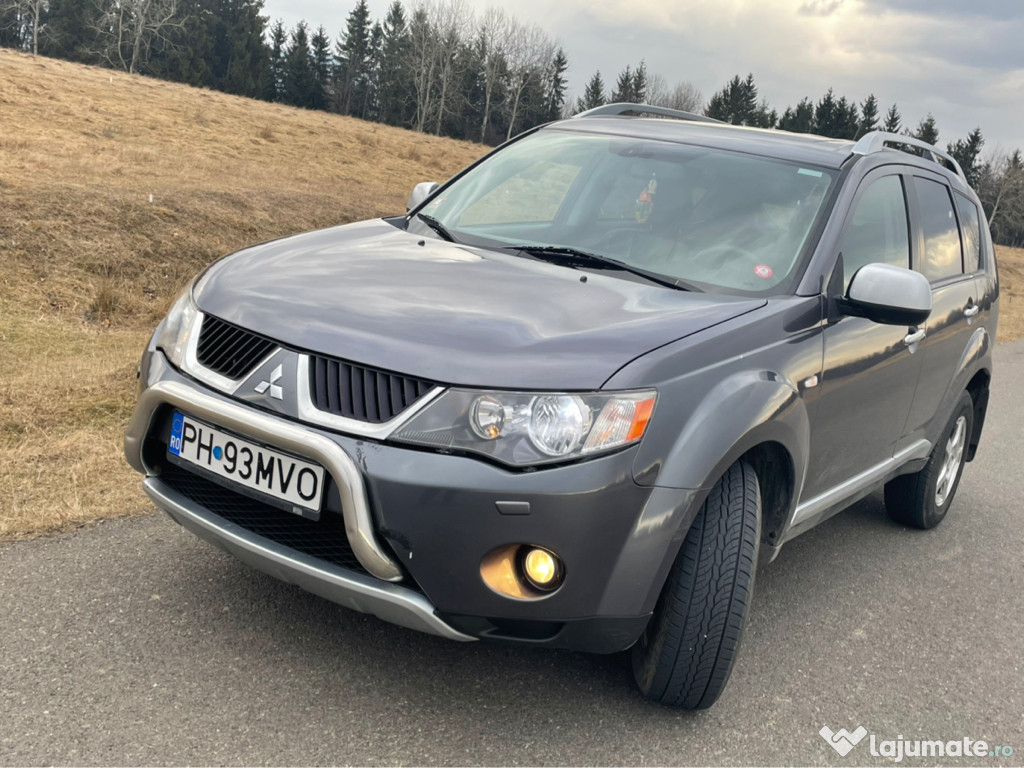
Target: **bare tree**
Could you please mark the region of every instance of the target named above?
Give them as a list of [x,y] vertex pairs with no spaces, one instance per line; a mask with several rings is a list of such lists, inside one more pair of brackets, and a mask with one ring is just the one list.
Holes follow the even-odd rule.
[[409,44],[407,50],[408,61],[405,70],[412,74],[411,87],[415,105],[415,112],[413,126],[417,131],[424,132],[428,121],[433,112],[433,97],[435,89],[437,62],[436,50],[438,43],[431,19],[430,7],[425,2],[414,6],[410,24]]
[[44,33],[46,28],[43,18],[48,8],[49,0],[3,0],[0,4],[0,18],[9,14],[12,19],[12,26],[18,27],[19,36],[24,43],[24,36],[31,34],[31,48],[33,55],[38,55],[39,41]]
[[458,102],[465,96],[457,85],[465,67],[464,54],[464,41],[472,24],[472,12],[467,6],[464,0],[440,0],[433,8],[433,25],[437,39],[435,54],[437,61],[438,91],[435,106],[435,134],[440,135],[445,117],[451,113],[457,113],[463,106]]
[[492,110],[498,107],[499,87],[507,68],[507,57],[505,49],[509,26],[508,18],[502,9],[492,6],[484,15],[478,26],[477,45],[483,79],[484,100],[481,119],[480,142],[485,144],[487,130],[490,122]]
[[528,88],[539,83],[555,54],[555,45],[537,25],[524,25],[514,20],[510,22],[507,38],[508,80],[508,95],[505,102],[505,110],[508,117],[508,129],[506,139],[510,139],[514,133],[523,97]]
[[688,81],[681,81],[671,88],[669,88],[665,79],[659,74],[649,75],[647,94],[647,103],[651,105],[695,113],[701,113],[703,109],[703,100],[701,92],[698,88]]
[[169,33],[184,26],[185,18],[180,12],[179,0],[105,0],[100,9],[101,13],[94,26],[97,33],[97,53],[112,66],[118,66],[132,74],[148,62],[153,43],[162,42],[170,46]]
[[1013,153],[999,152],[992,155],[982,168],[977,188],[995,238],[1005,244],[1016,243],[1020,238],[1024,238],[1024,160],[1019,149]]

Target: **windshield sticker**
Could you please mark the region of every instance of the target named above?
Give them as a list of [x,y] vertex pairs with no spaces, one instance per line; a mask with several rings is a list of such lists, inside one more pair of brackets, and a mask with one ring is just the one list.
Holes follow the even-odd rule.
[[762,264],[755,267],[754,271],[757,276],[765,279],[769,278],[773,276],[773,271],[771,267],[767,265]]
[[822,172],[809,169],[800,168],[797,174],[809,176],[816,178],[822,178],[823,174]]

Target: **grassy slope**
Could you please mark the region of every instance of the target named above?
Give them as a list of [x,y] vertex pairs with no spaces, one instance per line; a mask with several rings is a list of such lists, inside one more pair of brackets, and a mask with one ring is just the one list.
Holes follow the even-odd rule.
[[[0,49],[0,540],[63,529],[89,521],[148,510],[136,478],[121,459],[121,435],[133,402],[135,361],[149,333],[183,283],[210,260],[241,246],[291,233],[403,210],[405,199],[414,181],[444,178],[481,154],[485,148],[320,113],[308,112],[48,59],[36,59]],[[1024,250],[999,250],[1004,295],[1000,337],[1024,336]]]
[[138,77],[0,50],[0,540],[71,527],[91,520],[136,513],[150,508],[120,453],[121,435],[133,402],[135,364],[146,339],[175,294],[191,275],[220,255],[251,243],[319,227],[401,211],[414,181],[445,178],[483,153],[486,148],[335,116],[283,107]]
[[1001,295],[998,340],[1003,341],[1013,340],[1024,336],[1024,249],[996,246],[996,252]]

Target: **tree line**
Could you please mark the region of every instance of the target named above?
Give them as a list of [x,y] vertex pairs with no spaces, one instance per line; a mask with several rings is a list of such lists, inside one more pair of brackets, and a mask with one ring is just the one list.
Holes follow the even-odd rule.
[[[537,25],[525,24],[495,7],[477,15],[464,0],[416,0],[409,6],[394,0],[382,21],[371,18],[366,0],[357,0],[342,29],[333,37],[322,25],[312,29],[304,20],[291,29],[264,16],[261,0],[0,0],[0,46],[143,74],[310,109],[320,109],[450,137],[495,145],[531,127],[611,102],[643,103],[703,114],[729,123],[854,140],[875,129],[911,135],[937,145],[940,139],[935,119],[929,114],[910,128],[894,103],[884,113],[874,93],[858,102],[829,90],[815,101],[807,97],[779,112],[760,96],[753,75],[734,77],[705,102],[701,91],[686,79],[671,83],[641,63],[623,68],[609,90],[600,72],[593,73],[580,96],[572,101],[567,92],[568,59],[564,50]],[[945,145],[981,198],[996,242],[1024,247],[1024,158],[1019,150],[981,155],[985,139],[979,128]]]

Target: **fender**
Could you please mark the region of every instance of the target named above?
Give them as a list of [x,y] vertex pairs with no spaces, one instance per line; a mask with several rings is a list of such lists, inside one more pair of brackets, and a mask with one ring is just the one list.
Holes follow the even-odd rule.
[[[644,587],[646,594],[640,608],[643,613],[653,610],[669,570],[696,515],[710,490],[729,466],[755,446],[768,442],[779,443],[791,459],[795,487],[791,489],[789,505],[782,513],[786,520],[791,514],[805,477],[810,428],[805,402],[793,384],[771,371],[746,370],[731,375],[706,394],[674,437],[674,443],[665,451],[657,451],[665,460],[652,461],[640,452],[634,464],[634,479],[655,486],[620,561],[615,564],[615,576],[609,583]],[[603,598],[602,608],[623,609],[627,602],[635,600],[635,590],[627,596],[613,590]],[[652,573],[649,567],[651,557],[659,560],[659,567]],[[654,442],[660,445],[663,434]]]
[[[992,337],[983,325],[979,325],[972,334],[957,365],[956,371],[942,398],[941,405],[937,413],[942,415],[942,419],[934,418],[928,428],[929,438],[937,438],[939,430],[943,428],[955,403],[979,371],[991,372]],[[968,460],[973,459],[973,455],[979,443],[987,405],[987,387],[983,395],[983,400],[975,404],[975,420]]]
[[709,391],[688,416],[669,450],[657,452],[665,457],[661,460],[645,457],[645,451],[638,452],[633,474],[638,483],[670,488],[709,490],[729,466],[754,446],[766,442],[778,442],[791,457],[795,482],[792,497],[797,498],[804,482],[810,438],[810,424],[806,404],[795,385],[775,372],[746,370],[730,375]]

